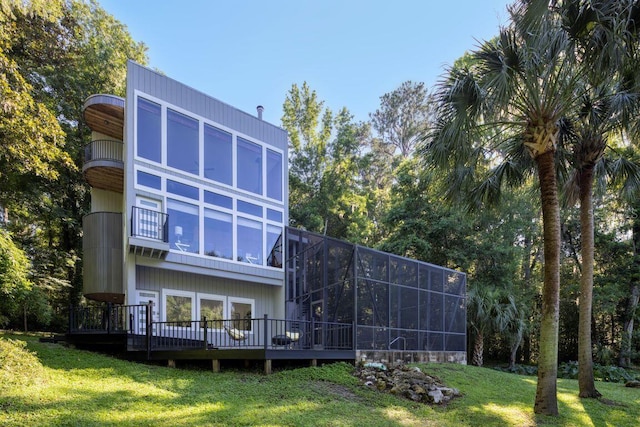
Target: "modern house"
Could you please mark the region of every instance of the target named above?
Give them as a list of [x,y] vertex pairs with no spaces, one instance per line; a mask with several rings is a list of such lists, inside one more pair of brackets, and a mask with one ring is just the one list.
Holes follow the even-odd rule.
[[[272,350],[315,350],[304,357],[355,358],[377,351],[417,351],[434,360],[466,361],[465,274],[383,253],[288,227],[288,135],[283,129],[262,120],[260,106],[255,117],[138,64],[128,62],[126,98],[103,94],[90,96],[84,104],[85,121],[92,130],[92,141],[86,148],[83,172],[91,188],[91,213],[84,218],[84,293],[86,298],[113,307],[123,307],[114,320],[108,313],[107,330],[119,323],[129,336],[129,349],[139,343],[131,336],[146,336],[147,356],[162,337],[185,340],[212,354],[229,348]],[[102,317],[100,328],[90,328],[88,320],[71,319],[70,333],[106,328]],[[254,357],[274,358],[273,352]]]

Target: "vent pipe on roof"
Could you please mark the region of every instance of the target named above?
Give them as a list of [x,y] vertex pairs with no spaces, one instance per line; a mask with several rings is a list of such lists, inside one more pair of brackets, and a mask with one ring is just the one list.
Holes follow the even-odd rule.
[[262,120],[262,114],[264,110],[264,107],[261,105],[259,105],[255,108],[257,109],[258,117],[259,120]]

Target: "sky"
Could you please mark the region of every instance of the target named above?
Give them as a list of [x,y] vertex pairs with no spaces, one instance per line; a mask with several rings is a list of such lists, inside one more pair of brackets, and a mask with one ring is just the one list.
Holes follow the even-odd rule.
[[507,21],[506,0],[269,0],[99,0],[102,7],[126,26],[135,41],[145,43],[148,48],[149,67],[160,70],[168,76],[239,109],[255,115],[257,105],[264,105],[263,119],[281,126],[282,106],[288,92],[294,83],[300,86],[306,82],[334,113],[345,106],[357,121],[366,121],[379,106],[381,96],[396,89],[405,81],[424,82],[430,89],[455,60],[484,40],[492,38]]

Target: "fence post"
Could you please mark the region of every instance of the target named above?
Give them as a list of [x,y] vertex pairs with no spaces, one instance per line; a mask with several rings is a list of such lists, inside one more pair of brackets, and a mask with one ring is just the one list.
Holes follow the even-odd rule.
[[357,350],[357,326],[356,321],[353,321],[352,324],[352,350]]
[[266,314],[264,314],[264,327],[263,333],[264,345],[264,349],[266,352],[268,345],[268,332],[267,328],[268,322],[268,315]]
[[315,320],[313,314],[311,317],[311,349],[313,350],[315,347]]
[[204,350],[207,350],[208,344],[207,339],[207,334],[208,328],[206,315],[204,318],[203,316],[204,326],[204,339],[203,337],[204,345]]

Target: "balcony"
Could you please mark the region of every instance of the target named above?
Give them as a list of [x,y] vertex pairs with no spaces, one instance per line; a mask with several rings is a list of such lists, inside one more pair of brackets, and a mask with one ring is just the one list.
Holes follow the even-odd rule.
[[129,243],[130,251],[138,255],[156,258],[164,258],[169,251],[168,228],[168,215],[164,213],[134,206],[132,207],[131,226],[131,235],[129,239]]
[[98,132],[118,140],[123,140],[124,108],[125,102],[123,98],[114,95],[104,94],[99,94],[88,97],[84,104],[83,109],[84,117],[85,121],[92,131]]
[[86,179],[91,186],[95,188],[122,193],[123,191],[123,177],[124,173],[123,152],[123,142],[112,140],[95,140],[85,146],[83,172]]

